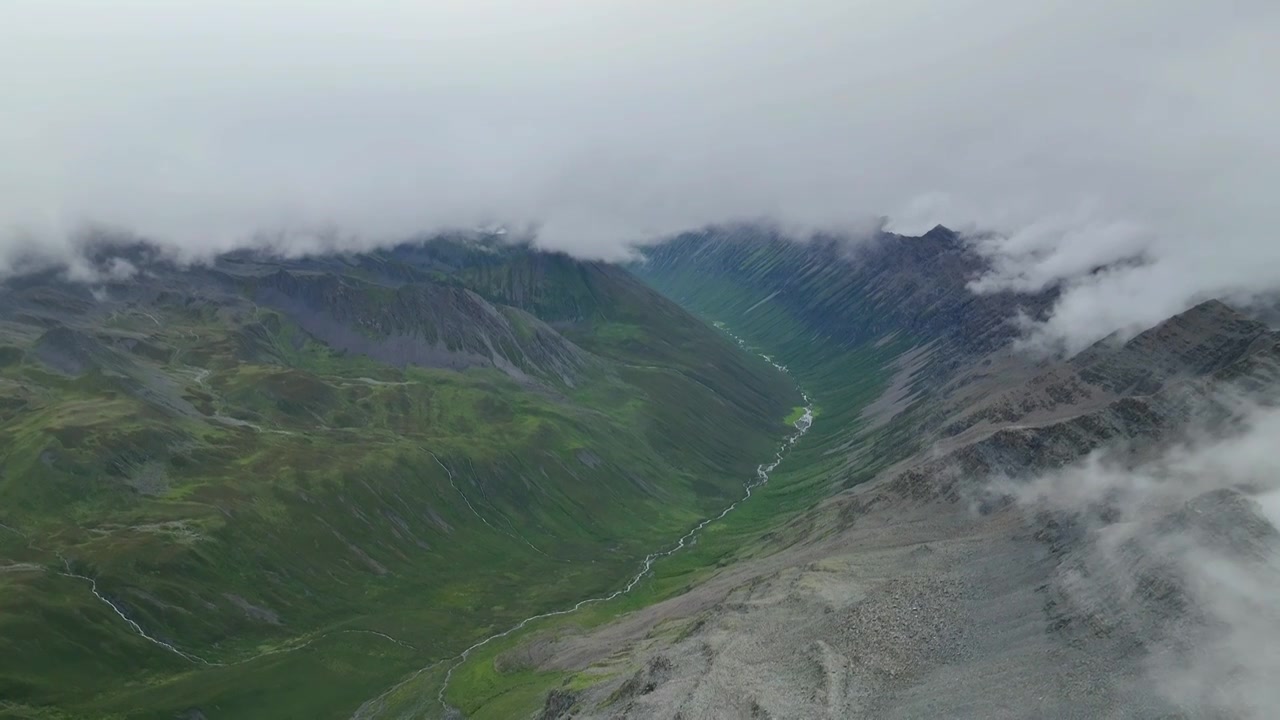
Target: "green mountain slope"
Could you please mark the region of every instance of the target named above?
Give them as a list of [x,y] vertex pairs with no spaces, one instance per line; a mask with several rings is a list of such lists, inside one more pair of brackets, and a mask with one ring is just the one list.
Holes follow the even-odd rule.
[[[787,366],[816,404],[817,420],[751,500],[700,535],[696,546],[656,565],[652,588],[615,608],[550,619],[485,646],[453,673],[446,698],[471,718],[546,717],[872,717],[940,707],[973,714],[974,699],[1002,701],[1012,691],[1000,679],[1015,674],[1030,706],[1057,692],[1066,711],[1078,709],[1073,666],[1061,666],[1059,650],[1083,653],[1102,669],[1090,686],[1125,685],[1109,633],[1096,633],[1096,608],[1065,610],[1061,596],[1044,602],[1040,593],[1069,591],[1080,576],[1045,555],[1061,555],[1080,539],[1076,520],[1009,522],[1011,505],[986,500],[989,479],[1028,477],[1075,462],[1109,442],[1169,440],[1193,410],[1228,384],[1229,406],[1246,386],[1251,396],[1274,398],[1277,357],[1274,331],[1219,302],[1204,303],[1124,343],[1106,340],[1068,360],[1026,356],[1009,350],[1018,312],[1034,317],[1051,306],[1055,293],[975,295],[968,286],[986,267],[965,241],[941,227],[919,238],[884,235],[858,245],[823,239],[793,242],[762,229],[691,233],[650,249],[631,271],[684,306]],[[953,628],[992,643],[978,651],[946,634]],[[1151,592],[1156,605],[1170,605],[1163,580]],[[1014,593],[1025,593],[1035,601],[1003,611]],[[903,657],[929,657],[912,670]],[[902,692],[927,687],[923,700]]]
[[[887,235],[858,246],[834,239],[790,240],[762,228],[732,228],[690,233],[645,250],[645,259],[628,268],[633,274],[756,351],[783,363],[814,403],[817,420],[764,485],[730,515],[707,527],[694,546],[655,564],[652,586],[610,607],[547,620],[486,646],[453,674],[445,698],[471,718],[526,717],[544,704],[551,708],[575,688],[592,686],[609,677],[598,668],[580,674],[544,667],[537,658],[554,653],[556,647],[613,621],[619,611],[636,611],[714,582],[744,562],[768,556],[807,536],[811,528],[804,523],[805,513],[840,490],[866,480],[919,447],[924,437],[917,433],[932,408],[911,402],[911,387],[944,382],[952,366],[1008,339],[1014,330],[1005,320],[1022,302],[1032,311],[1047,304],[1048,298],[976,297],[965,285],[984,265],[955,234],[941,228],[919,239]],[[869,410],[901,384],[907,396],[896,422],[880,422]],[[413,697],[434,691],[441,679],[433,676],[404,693],[392,710],[414,709]]]
[[1053,292],[1034,296],[974,294],[966,287],[986,266],[957,234],[941,226],[918,238],[884,233],[859,241],[819,236],[802,242],[782,236],[767,227],[735,227],[689,233],[648,249],[632,272],[697,315],[723,323],[752,345],[781,359],[813,397],[822,419],[788,468],[808,467],[810,479],[790,507],[801,507],[862,480],[919,447],[921,438],[913,431],[923,419],[894,423],[877,422],[867,406],[887,394],[903,395],[902,413],[919,415],[932,411],[928,405],[910,403],[923,388],[940,385],[968,361],[1009,341],[1017,330],[1008,320],[1020,312],[1036,317],[1053,302]]
[[340,717],[417,670],[523,618],[619,587],[641,560],[735,498],[784,433],[783,419],[800,401],[789,379],[617,268],[516,248],[443,240],[369,255],[286,261],[240,254],[193,270],[130,255],[148,273],[143,281],[87,287],[44,276],[9,282],[0,294],[0,632],[0,714],[27,717]]

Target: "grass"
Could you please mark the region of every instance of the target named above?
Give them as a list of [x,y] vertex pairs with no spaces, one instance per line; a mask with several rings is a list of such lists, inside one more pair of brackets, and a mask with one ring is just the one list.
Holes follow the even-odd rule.
[[[31,539],[0,538],[0,566],[24,561],[43,569],[0,573],[0,710],[16,717],[171,717],[197,707],[210,718],[344,717],[411,674],[527,617],[611,591],[633,574],[641,558],[732,500],[781,436],[778,424],[797,399],[785,378],[717,333],[608,267],[555,265],[486,274],[478,288],[496,299],[529,293],[519,285],[541,272],[590,291],[541,294],[529,305],[549,318],[575,314],[562,332],[597,360],[565,388],[523,384],[494,369],[395,368],[315,342],[282,312],[259,307],[241,315],[183,302],[147,308],[159,320],[119,313],[94,332],[146,334],[155,350],[144,356],[112,346],[102,351],[113,369],[72,378],[50,372],[31,355],[29,334],[0,339],[16,348],[0,368],[0,397],[23,410],[0,418],[0,520]],[[675,558],[618,607],[591,608],[584,619],[600,618],[674,592],[726,554],[746,528],[717,527],[687,556]],[[541,700],[538,693],[563,678],[525,672],[487,678],[467,666],[456,687],[482,716],[502,717]],[[59,575],[59,554],[151,635],[220,666],[192,663],[140,638],[80,580]],[[413,707],[440,674],[428,671],[393,696]],[[385,632],[411,648],[374,635],[350,630]],[[532,338],[530,321],[521,321],[518,337]]]
[[[793,426],[802,418],[808,409],[804,406],[795,406],[784,420],[784,425]],[[816,418],[818,408],[814,407],[814,415]]]
[[[488,645],[459,668],[447,690],[447,699],[470,717],[527,717],[536,711],[552,687],[586,687],[601,681],[601,668],[593,667],[571,673],[534,673],[527,670],[504,671],[497,659],[514,652],[533,637],[553,637],[563,632],[575,633],[609,623],[628,613],[681,594],[741,560],[774,552],[791,542],[787,523],[834,493],[866,479],[911,451],[915,439],[899,435],[892,426],[871,430],[861,410],[877,398],[889,383],[891,361],[915,343],[907,332],[887,339],[871,336],[855,337],[821,312],[805,312],[804,306],[768,301],[777,281],[795,277],[774,273],[782,261],[775,257],[776,248],[753,251],[737,268],[709,268],[678,260],[665,266],[642,266],[637,270],[656,287],[702,317],[742,338],[753,352],[765,352],[785,365],[814,402],[815,424],[775,472],[769,483],[724,519],[707,526],[694,545],[673,556],[659,560],[634,592],[610,602],[590,605],[571,615],[540,621],[519,632]],[[803,415],[804,407],[794,405],[781,421],[790,426]],[[800,295],[823,301],[826,288],[819,286]],[[420,689],[424,694],[437,692],[439,677]],[[753,457],[765,461],[772,448],[760,448]],[[851,298],[850,312],[857,313],[856,298]]]
[[[887,363],[904,347],[896,342],[850,352],[834,345],[812,341],[813,331],[801,320],[776,307],[746,315],[741,309],[753,307],[767,291],[751,291],[701,275],[692,283],[701,293],[694,298],[679,295],[671,285],[664,288],[706,318],[743,338],[752,351],[763,351],[786,364],[815,403],[816,423],[775,472],[771,480],[731,514],[705,528],[694,545],[675,555],[659,560],[634,592],[610,602],[591,605],[570,616],[544,620],[488,646],[459,669],[448,688],[447,699],[470,717],[524,717],[535,711],[552,687],[599,682],[595,667],[574,674],[500,671],[493,660],[521,645],[534,635],[549,636],[601,626],[629,612],[684,593],[739,560],[777,550],[780,538],[770,536],[797,515],[841,488],[851,478],[871,474],[878,465],[849,462],[855,443],[875,442],[874,434],[864,436],[861,409],[878,397],[888,383]],[[781,420],[790,426],[803,415],[804,406],[794,406]],[[759,448],[753,456],[757,462],[767,461],[776,445]],[[877,461],[881,466],[891,460],[888,454]]]

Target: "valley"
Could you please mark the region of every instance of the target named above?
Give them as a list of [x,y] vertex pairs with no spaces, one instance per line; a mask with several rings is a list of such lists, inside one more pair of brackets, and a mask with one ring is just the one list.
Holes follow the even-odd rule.
[[[1050,296],[972,297],[963,272],[929,286],[928,314],[909,297],[880,308],[888,322],[868,328],[866,316],[826,311],[809,277],[824,272],[865,299],[911,286],[906,279],[964,249],[942,230],[930,238],[894,238],[847,258],[823,256],[840,248],[797,246],[766,237],[701,238],[662,265],[663,245],[635,272],[687,307],[779,355],[812,394],[818,421],[758,497],[767,514],[726,519],[734,542],[696,564],[699,547],[678,570],[655,566],[655,582],[670,574],[688,582],[619,613],[575,618],[513,637],[468,662],[451,697],[468,717],[610,718],[765,717],[1256,717],[1266,675],[1240,633],[1259,632],[1272,614],[1256,603],[1274,581],[1279,534],[1266,503],[1273,480],[1200,459],[1267,445],[1280,378],[1277,332],[1218,301],[1205,302],[1129,340],[1109,339],[1067,360],[1028,356],[1008,346],[1018,329],[995,319],[1048,306]],[[1251,578],[1243,588],[1220,590],[1203,563]],[[1219,677],[1235,694],[1181,684],[1188,675]],[[771,264],[810,263],[773,275]],[[956,312],[978,313],[955,325]]]
[[[232,717],[276,717],[280,707],[311,708],[312,716],[344,716],[424,664],[452,657],[486,632],[620,587],[646,556],[733,501],[786,429],[783,419],[800,398],[785,376],[613,269],[514,249],[495,258],[490,250],[443,242],[409,256],[361,260],[377,267],[337,268],[233,258],[217,268],[188,271],[156,264],[153,284],[108,286],[106,301],[89,297],[89,287],[46,280],[5,292],[4,442],[4,537],[5,657],[5,712],[25,716],[68,709],[79,716],[167,716],[212,704]],[[521,295],[548,320],[482,299],[479,290],[498,300]],[[438,275],[474,273],[469,286],[429,284],[422,267]],[[435,326],[368,329],[369,318],[431,321]],[[403,352],[444,367],[426,367],[392,355]]]
[[[1275,331],[1225,304],[1210,300],[1130,339],[1109,339],[1070,358],[1034,357],[1014,348],[1013,315],[1038,316],[1053,304],[1055,293],[975,295],[967,285],[983,261],[949,229],[852,246],[818,238],[804,245],[759,228],[685,235],[645,250],[644,260],[626,267],[580,261],[486,238],[442,238],[362,255],[284,259],[241,252],[206,266],[178,267],[129,244],[101,249],[149,268],[151,281],[88,287],[50,277],[9,284],[1,296],[4,464],[0,591],[6,605],[0,712],[12,717],[468,717],[472,718],[1005,716],[1035,703],[1038,712],[1164,716],[1175,704],[1145,670],[1171,627],[1186,628],[1196,580],[1143,542],[1118,561],[1102,541],[1117,510],[1052,506],[1025,493],[1124,441],[1140,465],[1174,451],[1193,419],[1217,417],[1224,444],[1249,423],[1227,398],[1245,387],[1252,403],[1268,403],[1280,380]],[[1201,513],[1255,513],[1229,476],[1170,494],[1159,513],[1193,502]],[[1079,577],[1113,577],[1118,562],[1154,576],[1122,597]],[[1166,522],[1145,509],[1119,529]],[[1269,535],[1262,529],[1242,541],[1264,554]],[[1102,689],[1087,706],[1073,699],[1084,686]]]
[[1273,720],[1280,698],[1280,254],[1272,189],[1280,182],[1280,2],[721,2],[448,0],[215,2],[0,0],[0,720]]

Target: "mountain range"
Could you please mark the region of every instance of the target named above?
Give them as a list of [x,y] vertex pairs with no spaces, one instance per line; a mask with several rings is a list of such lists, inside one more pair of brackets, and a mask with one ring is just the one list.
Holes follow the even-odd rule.
[[970,286],[988,267],[970,239],[940,226],[921,236],[790,239],[764,226],[700,229],[648,247],[629,265],[584,261],[482,233],[437,237],[370,252],[288,258],[241,250],[198,265],[178,264],[147,244],[105,242],[91,248],[89,280],[50,270],[7,279],[0,294],[0,718],[705,717],[1256,717],[1260,666],[1238,643],[1267,612],[1246,613],[1239,598],[1212,592],[1204,558],[1262,588],[1272,587],[1278,538],[1266,503],[1273,486],[1226,461],[1266,428],[1280,382],[1280,335],[1262,315],[1211,298],[1132,337],[1112,336],[1070,357],[1030,354],[1015,343],[1026,325],[1052,313],[1059,291],[978,293]]

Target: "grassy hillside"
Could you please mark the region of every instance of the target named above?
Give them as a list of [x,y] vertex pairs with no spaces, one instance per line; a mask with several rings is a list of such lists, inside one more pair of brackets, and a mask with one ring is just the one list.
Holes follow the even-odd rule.
[[[443,710],[435,695],[472,718],[529,717],[556,698],[607,679],[608,668],[593,667],[581,672],[549,671],[538,662],[562,636],[574,636],[658,601],[677,596],[748,558],[767,555],[810,536],[802,513],[836,492],[863,481],[917,449],[921,438],[915,431],[933,410],[925,403],[904,402],[893,422],[874,421],[865,411],[891,387],[937,387],[961,358],[972,358],[1008,338],[1011,306],[1026,302],[1032,313],[1048,299],[973,295],[966,285],[982,264],[953,233],[940,228],[921,238],[883,237],[859,246],[828,238],[800,244],[763,231],[712,231],[684,236],[651,249],[646,260],[629,270],[751,351],[781,362],[812,399],[817,421],[750,501],[706,528],[681,552],[658,560],[632,593],[561,616],[543,618],[482,646],[452,671],[453,662],[430,666],[367,708],[369,717],[438,716]],[[541,264],[505,274],[489,272],[485,292],[498,299],[518,297],[519,277],[557,271]],[[648,352],[656,338],[637,340],[605,321],[588,322],[596,338],[611,338],[624,346],[629,363]],[[589,292],[556,301],[562,317],[592,317],[596,306]],[[903,357],[928,357],[919,375],[904,371]],[[648,301],[627,304],[631,308],[668,308],[665,304]],[[796,420],[804,409],[793,406],[787,420]],[[679,354],[683,340],[662,351]],[[672,448],[682,447],[676,434]]]
[[[751,347],[781,360],[813,399],[820,420],[782,472],[795,486],[785,507],[798,510],[833,491],[866,478],[907,450],[912,439],[893,436],[891,427],[865,434],[864,408],[886,389],[894,372],[892,364],[903,352],[932,338],[933,329],[914,326],[882,304],[879,284],[900,287],[907,285],[894,279],[894,273],[915,274],[909,258],[900,256],[863,263],[832,246],[808,245],[773,237],[724,237],[688,236],[653,249],[647,261],[632,268],[636,275],[692,312],[724,326]],[[880,268],[895,268],[883,278],[875,277]],[[778,482],[770,491],[779,492],[784,483]]]
[[[569,616],[545,619],[483,647],[453,673],[446,692],[446,700],[472,718],[528,717],[543,705],[552,689],[572,691],[604,680],[594,670],[580,673],[534,671],[539,645],[610,622],[619,616],[682,593],[745,558],[773,552],[800,534],[788,521],[841,488],[865,479],[912,448],[912,438],[899,436],[892,425],[870,431],[861,411],[883,392],[893,375],[892,361],[919,341],[910,331],[880,340],[892,330],[880,330],[863,315],[872,301],[863,295],[869,280],[846,265],[815,277],[806,277],[803,268],[820,264],[811,247],[776,239],[758,246],[752,239],[731,238],[709,252],[701,242],[680,240],[655,248],[648,262],[629,268],[634,274],[733,338],[738,338],[752,354],[765,353],[786,365],[791,375],[812,398],[818,419],[764,485],[730,515],[706,527],[693,545],[655,563],[652,575],[627,596],[581,609]],[[435,697],[448,665],[429,669],[383,702],[388,716],[439,713]],[[844,310],[823,304],[837,282],[856,287],[842,299]],[[792,287],[788,302],[776,302],[785,287]],[[787,418],[793,423],[804,409],[796,407]]]
[[[784,434],[783,418],[800,401],[788,379],[616,268],[536,253],[447,242],[368,256],[292,262],[237,257],[203,270],[156,267],[151,283],[87,288],[47,279],[8,286],[0,299],[0,606],[0,714],[16,717],[170,717],[197,710],[207,717],[341,717],[410,674],[521,618],[617,588],[648,554],[731,500]],[[405,352],[440,363],[395,362]]]

